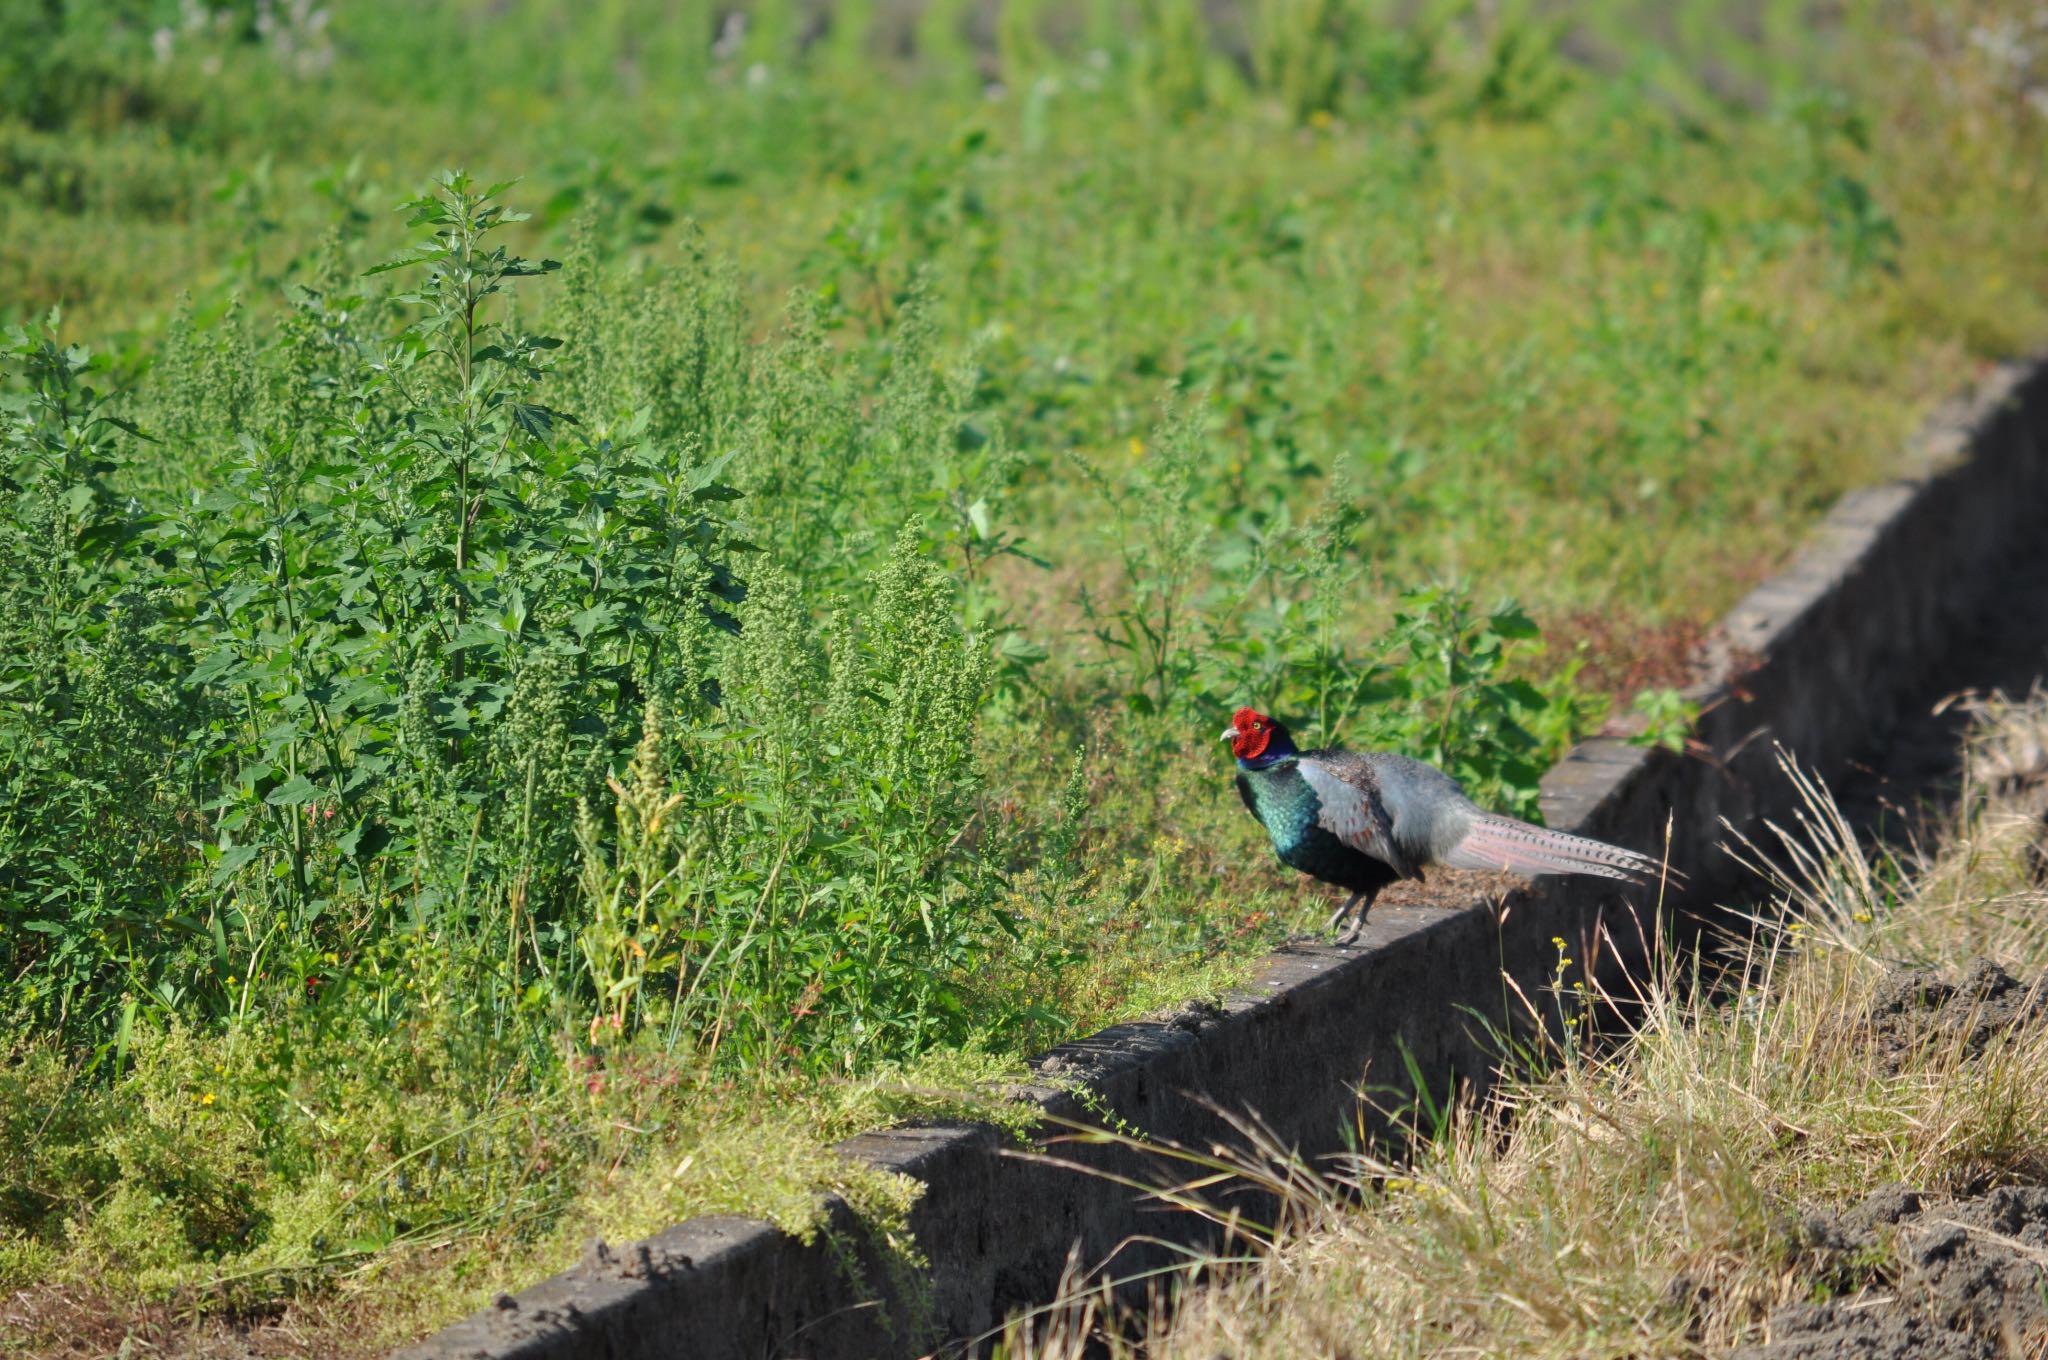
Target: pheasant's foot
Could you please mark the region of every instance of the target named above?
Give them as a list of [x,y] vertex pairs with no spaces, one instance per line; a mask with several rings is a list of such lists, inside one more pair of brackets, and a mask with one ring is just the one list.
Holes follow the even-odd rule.
[[1336,932],[1364,894],[1352,893],[1331,916],[1325,926],[1325,932]]
[[1376,894],[1371,896],[1362,893],[1355,895],[1356,910],[1348,926],[1337,938],[1335,942],[1342,947],[1356,943],[1362,933],[1373,905]]

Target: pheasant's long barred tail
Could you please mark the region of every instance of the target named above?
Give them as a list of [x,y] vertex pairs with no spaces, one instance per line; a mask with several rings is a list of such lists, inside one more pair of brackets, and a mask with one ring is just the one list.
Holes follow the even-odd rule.
[[1508,870],[1530,874],[1585,874],[1632,882],[1656,876],[1660,865],[1650,857],[1584,837],[1533,826],[1510,818],[1490,816],[1480,818],[1443,861],[1448,868]]

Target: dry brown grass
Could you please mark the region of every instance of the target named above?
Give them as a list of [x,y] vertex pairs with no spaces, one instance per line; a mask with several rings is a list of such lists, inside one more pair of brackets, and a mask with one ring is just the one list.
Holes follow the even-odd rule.
[[1786,1304],[1835,1297],[1882,1305],[1892,1278],[1883,1252],[1820,1249],[1803,1217],[1851,1204],[1891,1182],[1938,1197],[1980,1195],[1997,1185],[2048,1183],[2048,1025],[2012,1017],[2043,1012],[2027,988],[2006,995],[2004,1021],[1965,998],[1946,1016],[1912,1009],[1914,968],[1954,975],[1966,961],[1987,956],[2022,978],[2048,978],[2048,896],[2040,882],[2043,807],[2048,807],[2048,695],[1980,702],[1966,790],[1952,827],[1908,872],[1859,849],[1825,790],[1809,783],[1806,809],[1756,860],[1773,874],[1781,911],[1764,915],[1730,996],[1711,998],[1692,968],[1670,960],[1640,987],[1645,1021],[1627,1041],[1604,1051],[1568,1041],[1549,1050],[1542,1074],[1515,1080],[1493,1107],[1467,1111],[1410,1160],[1311,1170],[1275,1154],[1252,1173],[1285,1192],[1288,1210],[1276,1235],[1244,1238],[1257,1266],[1233,1271],[1191,1264],[1173,1315],[1109,1330],[1101,1297],[1075,1298],[1041,1336],[1012,1332],[1008,1354],[1063,1360],[1092,1340],[1120,1356],[1175,1357],[1714,1354],[1769,1338],[1773,1312]]

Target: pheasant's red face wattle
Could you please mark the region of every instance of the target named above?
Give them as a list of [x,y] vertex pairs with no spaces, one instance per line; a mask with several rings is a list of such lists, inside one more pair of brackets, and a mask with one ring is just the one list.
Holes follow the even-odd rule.
[[1272,738],[1273,720],[1248,706],[1235,711],[1231,725],[1234,734],[1231,739],[1232,752],[1238,759],[1253,760],[1263,754]]

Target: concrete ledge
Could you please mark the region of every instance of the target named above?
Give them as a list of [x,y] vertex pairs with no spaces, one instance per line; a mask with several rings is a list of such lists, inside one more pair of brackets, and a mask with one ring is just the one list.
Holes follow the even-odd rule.
[[[1847,495],[1816,529],[1794,564],[1741,601],[1711,638],[1698,734],[1706,757],[1682,758],[1603,737],[1578,746],[1543,780],[1546,821],[1650,852],[1670,842],[1698,897],[1732,880],[1721,821],[1748,829],[1790,805],[1772,750],[1780,744],[1825,774],[1884,734],[1902,700],[2009,555],[2048,541],[2048,360],[2000,369],[1973,398],[1944,410],[1914,443],[1907,479]],[[402,1360],[656,1360],[910,1356],[984,1335],[1013,1310],[1050,1300],[1071,1257],[1119,1279],[1175,1259],[1161,1241],[1201,1245],[1209,1229],[1094,1177],[1003,1154],[990,1128],[943,1126],[877,1130],[840,1145],[844,1154],[926,1183],[910,1225],[931,1266],[923,1280],[908,1280],[842,1203],[832,1205],[832,1231],[808,1248],[762,1222],[698,1218],[617,1252],[594,1249],[583,1263],[400,1353]],[[1451,909],[1384,898],[1358,947],[1287,946],[1272,954],[1257,981],[1213,1007],[1192,1006],[1165,1020],[1116,1026],[1056,1048],[1037,1063],[1050,1084],[1029,1090],[1050,1118],[1095,1121],[1105,1112],[1156,1139],[1200,1147],[1237,1140],[1209,1106],[1254,1113],[1281,1139],[1309,1156],[1339,1151],[1358,1129],[1360,1083],[1404,1088],[1407,1060],[1440,1097],[1455,1082],[1483,1089],[1493,1074],[1477,1017],[1505,1024],[1514,1018],[1504,973],[1533,996],[1556,964],[1553,936],[1582,942],[1635,908],[1592,880],[1550,881]],[[1062,1153],[1111,1174],[1146,1175],[1132,1153],[1109,1147],[1067,1147]],[[1092,1093],[1087,1106],[1061,1086],[1078,1080]]]

